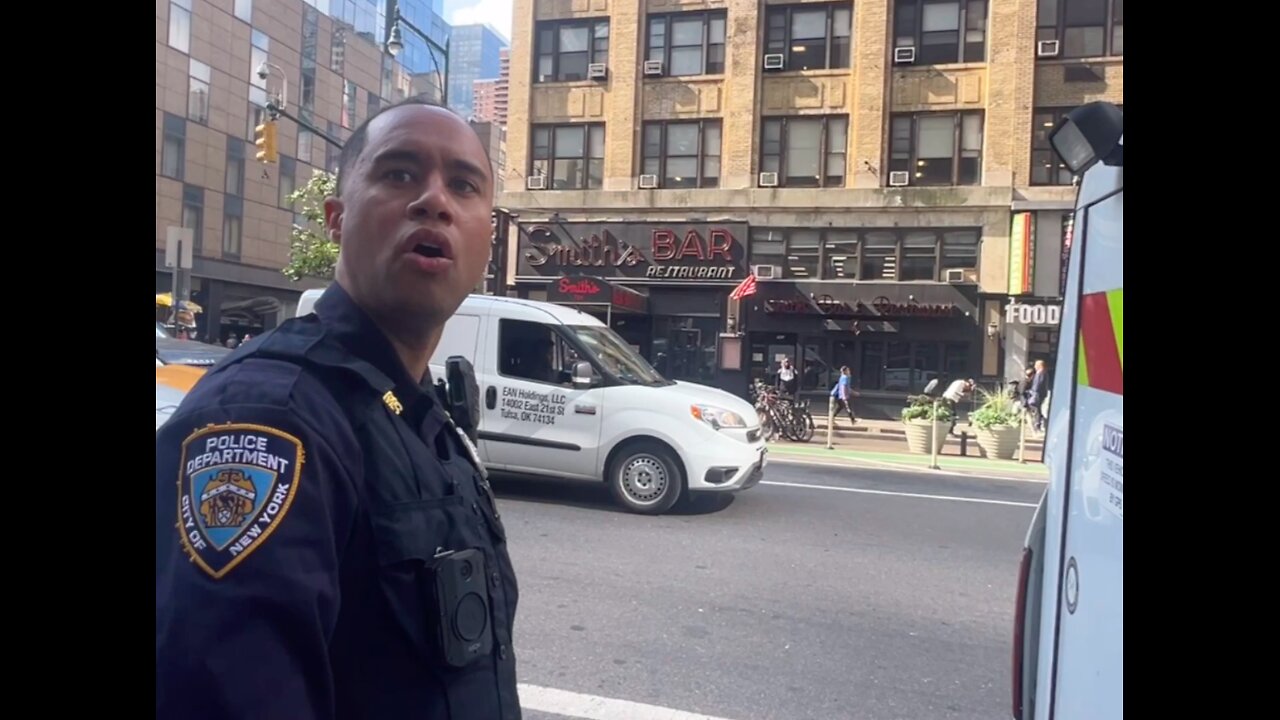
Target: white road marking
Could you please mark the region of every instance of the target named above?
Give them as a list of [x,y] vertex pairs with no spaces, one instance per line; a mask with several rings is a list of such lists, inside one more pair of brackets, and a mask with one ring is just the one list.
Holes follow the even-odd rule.
[[760,485],[767,485],[836,491],[878,495],[905,497],[960,502],[965,502],[1006,506],[1036,508],[1037,504],[1020,502],[989,499],[925,494],[831,486],[788,482],[768,481],[761,481]]
[[518,690],[522,708],[582,720],[700,720],[725,720],[729,719],[693,713],[657,706],[519,683]]
[[930,470],[924,467],[914,467],[898,464],[861,458],[847,462],[841,462],[801,459],[796,456],[788,456],[783,453],[770,454],[769,461],[770,466],[775,463],[818,466],[832,468],[861,469],[872,469],[921,475],[938,475],[971,479],[990,479],[1003,481],[1047,484],[1048,480],[1033,478],[1020,478],[1003,475],[982,475],[985,469],[977,468],[968,472],[941,470]]

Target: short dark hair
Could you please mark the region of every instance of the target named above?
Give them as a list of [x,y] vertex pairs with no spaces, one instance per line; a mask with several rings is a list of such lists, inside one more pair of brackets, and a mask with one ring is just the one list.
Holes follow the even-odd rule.
[[367,142],[367,128],[379,116],[391,110],[405,106],[418,105],[441,108],[462,119],[456,112],[439,102],[427,96],[420,95],[408,98],[382,108],[368,117],[353,131],[351,135],[343,145],[339,158],[336,189],[337,195],[341,197],[343,186],[343,179],[356,163],[364,149]]

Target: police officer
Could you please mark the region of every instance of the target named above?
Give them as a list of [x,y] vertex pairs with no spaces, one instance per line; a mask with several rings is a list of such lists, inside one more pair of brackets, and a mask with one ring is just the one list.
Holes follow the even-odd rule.
[[201,380],[157,437],[157,717],[238,719],[387,718],[505,720],[520,718],[512,640],[517,588],[497,507],[471,446],[431,389],[428,363],[445,323],[483,276],[489,256],[493,179],[485,150],[469,125],[446,109],[413,99],[381,111],[355,131],[342,150],[337,197],[325,200],[325,228],[340,249],[334,282],[307,317],[293,319],[236,351]]

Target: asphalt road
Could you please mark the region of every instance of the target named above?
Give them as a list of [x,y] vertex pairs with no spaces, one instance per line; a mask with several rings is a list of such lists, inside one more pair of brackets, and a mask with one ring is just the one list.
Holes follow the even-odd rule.
[[[603,487],[521,479],[495,480],[522,591],[515,637],[520,682],[529,720],[569,717],[633,719],[709,716],[731,720],[1007,718],[1012,607],[1020,544],[1044,484],[875,470],[820,467],[772,462],[764,483],[726,503],[710,503],[656,519],[616,511]],[[649,704],[698,715],[673,715],[610,704],[601,698]],[[579,694],[566,701],[557,691]]]

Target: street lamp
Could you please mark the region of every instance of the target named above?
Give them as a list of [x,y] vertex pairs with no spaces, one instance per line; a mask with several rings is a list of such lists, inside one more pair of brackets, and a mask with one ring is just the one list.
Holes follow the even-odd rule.
[[1123,113],[1115,104],[1099,101],[1083,105],[1069,112],[1063,120],[1050,134],[1049,141],[1060,159],[1074,175],[1079,176],[1099,161],[1110,166],[1123,165]]
[[[390,15],[391,20],[385,47],[386,51],[395,58],[405,48],[400,27],[402,24],[421,38],[426,44],[440,80],[441,104],[448,106],[448,86],[447,79],[449,67],[449,45],[451,38],[446,38],[446,44],[442,47],[427,34],[402,15],[397,1],[392,7]],[[438,50],[444,57],[444,65],[442,72],[439,59],[436,54]]]

